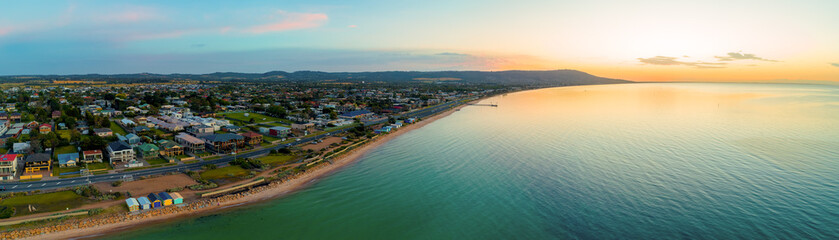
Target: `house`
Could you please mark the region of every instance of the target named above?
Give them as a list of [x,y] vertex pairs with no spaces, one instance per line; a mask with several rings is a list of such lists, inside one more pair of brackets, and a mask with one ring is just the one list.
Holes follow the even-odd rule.
[[18,112],[14,112],[9,115],[9,119],[7,120],[12,121],[19,122],[21,119],[22,114]]
[[45,134],[51,132],[53,127],[52,125],[45,123],[43,124],[42,124],[38,127],[39,131],[41,134]]
[[151,209],[151,203],[147,197],[144,196],[142,197],[137,198],[137,200],[139,204],[139,208],[143,210]]
[[183,202],[183,198],[179,193],[175,192],[172,192],[168,194],[172,197],[173,201],[173,204],[177,205],[178,204],[182,204]]
[[67,130],[68,128],[65,123],[58,123],[58,129],[61,130]]
[[103,152],[100,150],[89,150],[87,151],[83,151],[82,154],[82,161],[86,163],[101,162],[103,161]]
[[210,126],[202,124],[198,125],[195,125],[189,128],[187,131],[196,135],[200,135],[211,134],[214,132],[214,128],[211,126]]
[[51,114],[52,119],[57,119],[61,117],[61,111],[56,111],[58,110],[54,111]]
[[0,135],[5,134],[7,132],[11,125],[10,126],[10,121],[4,120],[0,120]]
[[158,195],[154,193],[151,193],[146,196],[151,204],[151,207],[155,208],[159,208],[162,207],[162,203],[161,199]]
[[146,126],[142,125],[138,126],[136,126],[133,128],[132,129],[134,133],[138,133],[150,131],[152,130]]
[[223,134],[215,134],[204,136],[205,144],[212,150],[216,152],[223,153],[237,152],[237,149],[245,147],[244,142],[244,137],[236,134],[228,133]]
[[135,134],[131,133],[124,136],[117,134],[119,140],[124,142],[130,145],[135,146],[140,144],[141,142],[141,138]]
[[391,126],[385,126],[379,129],[376,129],[374,132],[378,134],[391,132],[392,128]]
[[93,130],[96,135],[102,137],[114,136],[113,135],[113,131],[109,128],[98,128]]
[[59,166],[64,167],[71,167],[76,166],[78,161],[79,161],[79,152],[75,152],[73,153],[58,154],[57,157],[59,164]]
[[371,112],[367,110],[358,110],[354,111],[346,112],[339,116],[340,118],[349,119],[365,118],[373,115],[374,113]]
[[161,192],[157,194],[160,198],[163,206],[168,206],[173,204],[173,198],[166,192]]
[[184,148],[172,141],[166,140],[160,140],[158,143],[161,149],[159,153],[164,156],[171,157],[172,157],[185,154],[184,153]]
[[107,150],[110,160],[111,164],[115,165],[119,163],[127,163],[132,162],[136,160],[135,152],[130,146],[125,143],[121,141],[116,141],[108,143]]
[[306,131],[310,131],[314,130],[314,123],[293,123],[291,126],[292,129],[296,131],[302,132]]
[[137,125],[133,120],[126,118],[124,118],[119,121],[119,122],[121,126],[125,127],[129,127]]
[[228,132],[237,132],[241,130],[241,127],[234,125],[227,125],[222,127],[222,130]]
[[191,152],[196,153],[204,152],[205,148],[204,141],[191,135],[184,133],[179,133],[175,138],[175,140],[183,146],[186,150]]
[[128,198],[124,201],[126,201],[126,204],[129,210],[129,211],[133,212],[141,210],[140,209],[140,204],[138,200],[134,198]]
[[27,153],[31,150],[31,146],[29,142],[22,142],[18,143],[14,143],[13,146],[13,152],[18,154],[22,154]]
[[23,155],[19,154],[4,154],[0,156],[0,180],[11,180],[15,177],[16,171],[18,168],[18,164],[22,162]]
[[147,118],[142,116],[137,116],[139,117],[135,117],[134,120],[137,124],[144,125],[147,123]]
[[253,132],[246,132],[246,133],[239,134],[245,138],[245,142],[249,145],[254,146],[261,144],[263,140],[263,136],[260,134]]
[[160,148],[153,144],[147,143],[140,145],[135,148],[135,152],[139,155],[138,156],[144,159],[149,159],[154,158],[159,156],[159,154]]
[[32,173],[39,172],[44,170],[49,171],[51,170],[51,165],[52,163],[50,154],[44,153],[35,153],[37,154],[32,154],[26,157],[24,167],[24,173]]
[[269,135],[280,137],[286,136],[286,135],[290,133],[290,128],[280,126],[277,126],[269,128]]

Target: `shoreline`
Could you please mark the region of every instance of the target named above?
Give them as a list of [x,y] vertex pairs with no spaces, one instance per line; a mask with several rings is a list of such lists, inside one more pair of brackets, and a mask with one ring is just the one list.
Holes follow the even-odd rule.
[[[24,236],[20,236],[26,239],[45,239],[94,238],[112,235],[123,231],[179,219],[199,216],[234,209],[238,207],[246,206],[284,197],[299,191],[325,177],[329,176],[354,163],[371,151],[395,138],[424,126],[447,116],[468,105],[464,104],[437,114],[413,124],[403,126],[398,130],[376,138],[358,148],[352,150],[343,155],[333,159],[331,163],[315,167],[286,181],[274,182],[264,186],[258,187],[246,192],[223,196],[212,199],[207,202],[216,202],[217,205],[203,204],[201,200],[190,203],[186,206],[171,206],[167,208],[136,214],[127,214],[118,219],[99,225],[51,231],[56,226],[43,226],[45,233]],[[470,103],[477,102],[493,96],[470,101]],[[43,229],[31,229],[35,231]]]

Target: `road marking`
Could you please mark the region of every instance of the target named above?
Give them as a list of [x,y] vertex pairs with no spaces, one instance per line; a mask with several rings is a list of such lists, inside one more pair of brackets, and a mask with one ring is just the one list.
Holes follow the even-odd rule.
[[16,185],[12,187],[12,189],[16,188],[18,185]]
[[30,184],[26,187],[28,188],[32,186],[32,184]]
[[72,180],[71,183],[74,183],[75,181],[76,180]]
[[40,186],[45,186],[47,184],[45,183]]
[[61,182],[57,182],[56,185],[62,184],[61,183]]

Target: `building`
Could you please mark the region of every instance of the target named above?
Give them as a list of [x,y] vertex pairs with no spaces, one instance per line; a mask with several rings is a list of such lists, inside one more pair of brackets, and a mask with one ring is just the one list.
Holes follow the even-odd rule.
[[240,131],[241,129],[241,127],[234,125],[226,125],[221,128],[223,131],[230,132],[234,133]]
[[152,206],[151,203],[147,197],[144,196],[142,197],[137,198],[137,200],[139,204],[139,208],[143,210],[151,209]]
[[286,127],[278,126],[273,127],[269,128],[269,135],[280,137],[283,137],[289,134],[291,129]]
[[103,161],[103,154],[101,150],[89,150],[87,151],[83,151],[82,154],[82,161],[86,163],[101,162]]
[[134,198],[128,198],[124,201],[126,201],[126,204],[129,210],[129,211],[133,212],[141,210],[140,209],[140,204],[138,200]]
[[172,157],[185,154],[184,153],[184,148],[172,141],[166,140],[161,140],[157,142],[160,148],[160,152],[159,150],[160,155],[168,157]]
[[247,132],[240,134],[245,138],[245,142],[249,145],[254,146],[261,144],[263,140],[263,136],[260,134],[253,132]]
[[174,139],[183,146],[185,150],[189,151],[193,153],[200,153],[205,151],[205,142],[202,140],[191,135],[183,133],[179,133]]
[[236,134],[228,133],[223,134],[216,134],[208,135],[203,137],[205,141],[206,146],[213,151],[220,153],[227,153],[236,152],[240,148],[245,147],[244,142],[244,137]]
[[135,133],[139,133],[149,131],[151,131],[151,129],[146,126],[142,125],[138,126],[136,126],[132,128],[132,131]]
[[10,180],[14,179],[16,172],[18,168],[18,164],[22,162],[23,155],[17,154],[4,154],[0,156],[0,180]]
[[6,133],[10,127],[10,121],[6,120],[0,120],[0,135],[2,135]]
[[53,111],[51,114],[52,119],[57,119],[61,117],[61,112],[56,110],[57,111]]
[[291,125],[291,129],[297,131],[302,132],[306,131],[310,131],[314,130],[315,124],[313,123],[294,123]]
[[45,123],[43,123],[38,127],[39,131],[41,134],[45,134],[51,132],[53,127],[52,125]]
[[135,146],[140,144],[141,143],[141,139],[138,135],[131,133],[130,133],[124,136],[117,134],[119,140],[124,142],[130,145]]
[[163,206],[168,206],[173,204],[173,198],[166,192],[161,192],[157,194],[160,198]]
[[79,161],[79,153],[77,152],[73,152],[75,153],[58,154],[57,157],[59,164],[59,166],[64,167],[72,167],[76,166],[78,161]]
[[159,155],[160,148],[153,144],[148,143],[137,146],[135,149],[135,151],[140,158],[147,159],[158,157]]
[[116,141],[108,143],[107,150],[110,160],[111,164],[115,165],[119,163],[127,163],[132,162],[136,160],[135,152],[130,146],[125,143],[121,141]]
[[151,207],[155,208],[159,208],[162,207],[162,203],[161,199],[158,195],[154,193],[151,193],[147,195],[148,200],[151,204]]
[[172,192],[168,194],[172,197],[173,201],[173,204],[177,205],[178,204],[182,204],[183,202],[183,198],[179,193],[175,192]]
[[113,135],[113,131],[109,128],[98,128],[93,130],[96,135],[102,137],[114,136]]
[[44,153],[35,153],[37,154],[32,154],[25,158],[24,172],[25,174],[34,173],[46,170],[46,171],[50,171],[52,162],[51,163],[51,158],[50,154]]
[[29,142],[21,142],[19,143],[14,143],[13,146],[13,152],[18,154],[22,154],[27,153],[31,150],[31,144],[30,146]]
[[356,119],[369,117],[375,114],[367,110],[357,110],[355,111],[345,112],[339,116],[340,118],[349,119]]
[[210,134],[214,133],[214,128],[211,126],[210,126],[202,124],[198,125],[195,125],[189,128],[187,131],[196,135],[201,135]]

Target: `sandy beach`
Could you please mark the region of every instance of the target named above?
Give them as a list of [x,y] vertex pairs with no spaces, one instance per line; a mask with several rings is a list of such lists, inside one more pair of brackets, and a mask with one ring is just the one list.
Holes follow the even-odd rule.
[[95,226],[74,228],[65,230],[50,231],[43,234],[28,237],[25,239],[58,239],[98,237],[131,228],[182,218],[198,216],[248,204],[251,204],[288,195],[311,184],[320,178],[325,177],[355,162],[371,150],[405,133],[418,129],[439,119],[447,116],[467,105],[461,105],[413,124],[404,126],[397,131],[381,136],[366,144],[334,159],[331,164],[323,164],[282,183],[273,183],[266,186],[260,187],[245,193],[236,194],[236,196],[228,197],[228,200],[220,200],[211,205],[203,205],[199,209],[178,211],[151,216],[119,220]]

